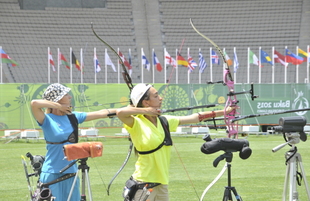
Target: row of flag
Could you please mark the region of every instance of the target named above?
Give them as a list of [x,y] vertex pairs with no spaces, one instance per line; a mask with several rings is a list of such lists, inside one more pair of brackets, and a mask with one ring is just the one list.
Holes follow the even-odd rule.
[[[307,52],[297,47],[298,54],[294,54],[291,50],[285,49],[285,55],[283,55],[276,50],[274,50],[273,55],[273,61],[268,53],[264,51],[260,48],[259,57],[257,57],[251,49],[248,53],[249,63],[262,67],[262,63],[267,63],[271,65],[274,63],[279,63],[286,67],[290,63],[294,65],[298,65],[307,62],[310,52],[309,46]],[[198,60],[200,65],[198,65],[195,61],[190,55],[189,50],[186,60],[177,50],[176,55],[176,60],[171,56],[165,48],[164,58],[165,60],[165,64],[172,65],[173,67],[182,66],[187,67],[189,72],[192,72],[199,66],[199,71],[201,74],[207,66],[207,64],[201,51],[199,50]],[[234,51],[234,60],[231,60],[227,53],[223,51],[228,66],[234,66],[234,72],[238,72],[237,71],[239,64],[236,51]],[[1,47],[1,63],[8,63],[13,66],[17,66],[19,64],[17,62],[10,58]],[[119,50],[118,53],[126,67],[127,66],[130,76],[132,72],[131,58],[130,50],[128,61],[125,57]],[[151,64],[144,53],[143,48],[141,48],[141,63],[145,69],[150,70],[151,68]],[[78,71],[82,71],[83,68],[72,50],[70,52],[71,56],[70,58],[72,65],[73,63]],[[152,58],[152,62],[157,71],[161,72],[163,68],[158,59],[154,50],[153,49]],[[65,66],[68,69],[70,69],[70,62],[68,62],[64,55],[59,51],[58,54],[58,63]],[[210,61],[214,64],[220,65],[220,58],[214,50],[210,49]],[[117,72],[116,68],[106,50],[105,53],[105,64],[111,67],[114,72]],[[100,63],[94,51],[94,71],[97,73],[101,71]],[[53,70],[56,71],[55,65],[51,51],[49,51],[48,56],[49,62]]]
[[[301,49],[299,47],[298,50],[298,54],[295,54],[291,51],[287,49],[285,49],[285,56],[280,53],[276,50],[274,50],[274,62],[276,63],[280,63],[284,66],[287,66],[289,62],[290,63],[294,65],[297,65],[307,62],[307,58],[309,57],[309,53],[307,53]],[[260,59],[261,63],[268,63],[271,65],[273,65],[272,59],[270,57],[266,52],[261,49],[260,50],[260,55],[261,55]],[[259,60],[255,54],[251,51],[250,52],[250,56],[249,54],[250,62],[248,63],[252,63],[254,64],[262,67],[262,66],[259,62]],[[307,51],[310,52],[310,49]]]
[[[287,66],[289,62],[294,65],[298,65],[307,62],[307,58],[309,57],[309,53],[306,52],[298,47],[298,54],[294,54],[291,50],[285,49],[285,55],[283,55],[276,50],[274,50],[274,63],[280,63],[284,66]],[[169,53],[165,50],[165,59],[166,63],[171,65],[176,68],[178,64],[187,67],[191,73],[198,65],[188,53],[187,61],[178,51],[176,58],[171,57]],[[19,64],[8,56],[2,48],[1,51],[1,63],[8,63],[13,66],[17,66]],[[228,66],[232,66],[234,64],[235,69],[237,69],[239,65],[236,52],[234,52],[234,62],[230,58],[224,50],[225,58]],[[273,64],[272,60],[268,54],[268,53],[260,49],[260,62],[265,63]],[[261,65],[257,56],[250,49],[249,56],[249,63],[257,65],[262,67],[262,63]],[[58,57],[58,61],[68,69],[70,69],[70,64],[65,57],[60,51]],[[132,71],[131,61],[131,57],[129,53],[129,63],[123,54],[119,50],[119,55],[122,59],[125,65],[129,71]],[[198,56],[199,60],[200,72],[202,73],[207,65],[200,50]],[[71,51],[72,64],[74,64],[78,71],[82,71],[81,66],[73,51]],[[157,71],[161,72],[163,68],[158,59],[154,51],[153,52],[153,63],[156,67]],[[147,58],[142,49],[141,60],[142,58],[142,65],[144,65],[147,70],[150,70],[151,66]],[[211,57],[212,63],[220,65],[220,61],[219,57],[216,52],[212,49]],[[115,66],[107,53],[105,53],[105,64],[111,66],[114,72],[117,72]],[[97,58],[96,54],[94,54],[94,62],[95,72],[100,72],[101,70],[99,62]],[[50,50],[48,57],[53,71],[56,71],[55,65],[53,59],[51,51]],[[310,49],[307,51],[310,52]]]

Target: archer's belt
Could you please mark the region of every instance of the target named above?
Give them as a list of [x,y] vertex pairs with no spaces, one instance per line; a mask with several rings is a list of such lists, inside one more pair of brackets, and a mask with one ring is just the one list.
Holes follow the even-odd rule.
[[159,183],[152,183],[145,182],[137,184],[137,188],[139,189],[143,189],[145,186],[147,189],[156,187],[157,186],[161,184]]
[[132,175],[130,179],[135,181],[136,183],[137,190],[138,189],[143,189],[145,186],[147,189],[152,188],[153,188],[161,184],[162,183],[157,183],[143,182],[138,181],[133,179]]

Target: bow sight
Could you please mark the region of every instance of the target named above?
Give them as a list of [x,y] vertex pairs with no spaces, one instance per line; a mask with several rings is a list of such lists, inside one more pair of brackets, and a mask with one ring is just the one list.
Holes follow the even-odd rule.
[[[256,95],[254,95],[254,85],[255,84],[251,83],[251,89],[247,91],[239,92],[235,92],[232,90],[230,90],[228,94],[227,95],[227,96],[231,96],[245,94],[251,94],[251,100],[254,101],[254,99],[260,97]],[[213,82],[209,81],[209,82],[206,83],[209,84],[215,84],[220,83],[224,85],[224,86],[228,85],[223,81],[219,81]]]
[[255,100],[253,99],[260,97],[256,95],[254,95],[254,86],[252,82],[251,84],[251,89],[247,91],[239,92],[230,91],[227,95],[227,96],[231,96],[243,94],[251,94],[251,98],[253,102]]

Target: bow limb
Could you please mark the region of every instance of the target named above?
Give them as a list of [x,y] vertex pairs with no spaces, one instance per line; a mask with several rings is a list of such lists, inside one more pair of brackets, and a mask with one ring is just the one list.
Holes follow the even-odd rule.
[[235,136],[237,135],[238,131],[238,125],[237,123],[233,123],[231,120],[235,118],[236,112],[237,114],[236,109],[232,110],[231,112],[227,114],[226,111],[227,108],[233,106],[237,106],[238,101],[235,93],[234,92],[234,83],[230,70],[229,66],[228,66],[226,58],[223,52],[218,45],[209,38],[200,32],[194,25],[192,21],[192,19],[190,19],[190,23],[193,29],[201,36],[212,44],[217,50],[221,56],[224,62],[225,68],[225,70],[223,75],[223,79],[224,85],[228,86],[228,96],[224,109],[224,121],[227,127],[227,131],[228,137]]
[[133,87],[132,81],[131,78],[128,73],[124,63],[123,60],[115,49],[110,45],[102,39],[98,35],[95,31],[93,27],[93,24],[91,24],[91,28],[95,36],[111,50],[118,58],[121,64],[123,71],[123,76],[124,80],[126,83],[130,91],[130,93]]
[[123,163],[123,164],[113,177],[109,183],[108,186],[107,190],[107,194],[109,195],[109,191],[112,184],[115,179],[120,173],[123,170],[129,159],[130,158],[133,147],[133,144],[131,140],[130,139],[130,143],[128,152],[126,157]]
[[[131,78],[128,73],[124,63],[123,60],[115,49],[110,45],[98,36],[93,27],[93,24],[91,24],[91,28],[95,36],[111,50],[118,58],[121,64],[123,71],[123,77],[131,93],[133,86]],[[115,179],[121,172],[123,170],[129,159],[130,158],[133,147],[133,144],[129,135],[129,139],[130,143],[127,155],[122,165],[118,171],[116,173],[111,180],[108,185],[107,193],[109,196],[109,191],[112,184]],[[131,101],[130,102],[131,104]]]
[[24,169],[26,177],[26,182],[27,180],[28,189],[30,194],[30,198],[32,201],[33,195],[31,184],[29,178],[29,176],[27,166],[26,160],[24,156],[22,155],[21,154],[22,162]]

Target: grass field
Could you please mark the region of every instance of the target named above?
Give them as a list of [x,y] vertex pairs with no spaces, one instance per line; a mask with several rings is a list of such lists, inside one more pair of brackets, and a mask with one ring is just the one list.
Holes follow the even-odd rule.
[[[282,199],[283,185],[286,172],[286,168],[284,155],[290,148],[288,145],[274,153],[271,150],[275,147],[285,142],[281,133],[277,135],[251,135],[247,137],[253,152],[251,156],[245,160],[240,159],[238,153],[236,152],[231,163],[232,167],[232,184],[245,201],[251,201],[264,200],[273,201],[278,201]],[[221,161],[217,168],[213,167],[213,160],[225,152],[221,151],[210,155],[203,154],[200,150],[201,145],[205,142],[200,137],[189,136],[191,137],[173,137],[174,143],[174,148],[172,148],[172,156],[170,172],[170,183],[169,188],[171,201],[191,201],[198,200],[205,189],[219,173],[225,164],[225,161]],[[129,143],[127,139],[123,138],[115,138],[107,136],[105,139],[101,139],[104,145],[104,149],[102,157],[90,158],[86,161],[90,168],[89,174],[93,199],[95,201],[116,201],[123,200],[121,196],[125,181],[128,179],[134,170],[135,157],[133,153],[125,168],[112,184],[110,191],[110,196],[108,196],[106,190],[109,182],[121,165],[122,165],[127,153]],[[24,140],[13,141],[7,144],[3,144],[7,141],[3,138],[0,142],[0,157],[1,177],[0,190],[1,200],[8,201],[27,201],[28,191],[25,175],[21,161],[21,156],[29,152],[34,155],[45,155],[45,144],[43,140],[37,141],[31,140],[27,142]],[[213,185],[206,195],[205,200],[222,200],[225,187],[227,184],[227,171],[220,180]],[[310,162],[309,141],[301,142],[297,144],[298,151],[302,156],[304,168],[308,175],[307,179],[310,180]],[[300,200],[308,200],[304,183],[298,189]],[[213,134],[212,138],[224,136],[219,134]],[[33,178],[34,183],[37,178]]]

